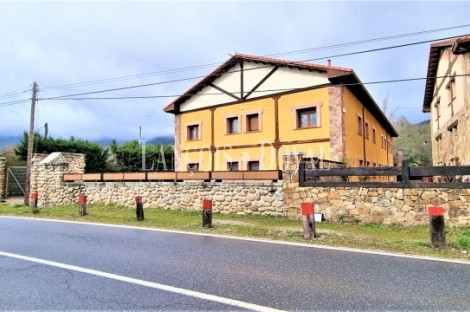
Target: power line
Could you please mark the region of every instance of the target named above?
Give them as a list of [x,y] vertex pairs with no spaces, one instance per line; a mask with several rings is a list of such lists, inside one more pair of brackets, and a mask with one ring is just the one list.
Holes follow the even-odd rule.
[[299,54],[306,53],[315,51],[319,51],[328,49],[346,47],[358,44],[369,43],[388,40],[425,34],[442,31],[455,29],[469,27],[470,24],[464,24],[464,25],[428,30],[411,33],[405,34],[388,36],[377,38],[365,40],[355,41],[347,43],[331,45],[326,47],[314,48],[305,49],[277,54],[272,54],[268,56],[277,56]]
[[7,106],[15,105],[29,102],[32,99],[25,99],[23,100],[19,100],[10,102],[0,103],[0,107]]
[[124,111],[126,112],[135,114],[144,116],[161,120],[163,120],[163,119],[158,117],[146,114],[140,113],[134,111],[118,108],[113,106],[105,105],[100,103],[96,103],[89,100],[85,100],[93,104],[102,106],[114,109],[115,110],[119,110]]
[[[351,42],[320,47],[292,51],[267,55],[270,56],[277,56],[299,54],[311,52],[350,46],[361,44],[388,40],[420,35],[449,30],[469,27],[470,24],[461,25],[448,27],[428,30],[404,34],[395,35],[382,37]],[[204,68],[222,64],[224,62],[219,62],[213,63],[179,68],[160,71],[142,74],[137,74],[105,79],[62,85],[50,87],[46,87],[45,89],[51,89],[66,88],[70,86],[80,86],[90,85],[114,81],[128,80],[163,74],[180,72]]]
[[[85,97],[79,98],[65,98],[67,99],[60,98],[38,99],[41,100],[59,100],[63,101],[68,100],[112,100],[135,99],[145,99],[177,97],[181,96],[181,94],[177,95],[163,95],[141,96],[117,97],[113,97],[89,98]],[[446,78],[451,76],[446,75],[444,76],[427,77],[409,78],[377,81],[352,83],[347,84],[335,85],[333,86],[344,86],[367,85],[387,83],[394,83],[423,80],[428,79]],[[280,89],[258,90],[253,91],[253,93],[258,92],[276,92],[289,91],[302,90],[306,88],[304,87],[300,88],[284,88]],[[206,93],[201,95],[207,96],[212,95],[222,95],[225,93],[219,92],[215,93]],[[470,74],[451,75],[454,77],[463,77],[470,76]],[[184,94],[191,96],[198,94]],[[227,92],[231,93],[235,93],[239,91],[232,92],[228,91]]]
[[22,88],[17,90],[8,92],[0,95],[0,98],[7,97],[11,97],[27,92],[28,92],[32,89],[29,88],[25,90],[26,89]]
[[[336,57],[341,57],[381,51],[392,49],[400,48],[427,43],[438,41],[451,39],[461,37],[461,36],[455,36],[438,39],[428,40],[409,43],[385,47],[353,52],[323,57],[299,61],[294,61],[285,63],[285,65],[295,65],[299,62],[308,62],[325,59]],[[92,94],[96,94],[120,90],[132,89],[145,87],[171,83],[184,81],[196,79],[201,78],[209,77],[209,75],[203,75],[205,76],[200,76],[178,79],[158,82],[146,84],[124,87],[94,91],[87,92],[54,97],[40,99],[45,100],[66,99],[69,97]],[[245,71],[256,70],[266,68],[270,68],[272,65],[265,65],[263,66],[255,67],[243,70]],[[239,72],[242,70],[232,70],[225,73],[234,73]],[[144,97],[129,97],[132,98],[146,98]],[[214,77],[220,74],[213,74]]]

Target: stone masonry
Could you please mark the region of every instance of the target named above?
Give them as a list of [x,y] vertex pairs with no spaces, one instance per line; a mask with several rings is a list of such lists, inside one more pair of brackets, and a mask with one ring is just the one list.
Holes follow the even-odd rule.
[[5,180],[6,160],[4,157],[0,157],[0,199],[6,198],[4,193],[5,189],[5,184],[4,186]]
[[315,212],[322,213],[325,220],[336,221],[343,216],[348,220],[354,221],[383,224],[401,223],[407,225],[419,225],[428,224],[429,218],[426,209],[430,206],[443,206],[445,214],[446,223],[454,225],[470,225],[470,189],[445,189],[441,188],[425,189],[375,188],[341,187],[299,187],[297,183],[291,183],[288,189],[284,189],[284,207],[290,215],[298,215],[300,203],[305,202],[315,202]]
[[330,150],[331,160],[336,161],[342,161],[344,158],[345,148],[345,144],[344,140],[345,136],[345,127],[343,115],[344,102],[343,101],[343,87],[332,86],[328,88],[329,96],[329,103],[330,125]]
[[[324,218],[329,221],[336,221],[342,217],[354,221],[384,224],[401,223],[407,225],[428,224],[427,207],[436,205],[444,207],[446,223],[452,225],[470,225],[470,189],[447,189],[442,188],[416,189],[347,187],[299,187],[297,172],[291,168],[284,173],[284,182],[259,181],[201,182],[63,182],[63,173],[84,172],[84,156],[77,154],[64,154],[50,162],[40,161],[46,155],[35,155],[32,180],[33,184],[32,190],[39,193],[38,207],[77,203],[78,194],[88,195],[88,203],[114,204],[132,207],[135,206],[134,196],[142,195],[144,208],[156,208],[194,210],[201,210],[202,199],[213,199],[213,212],[245,214],[300,217],[300,203],[305,202],[315,202],[315,213],[322,213]],[[296,155],[289,155],[294,165]]]

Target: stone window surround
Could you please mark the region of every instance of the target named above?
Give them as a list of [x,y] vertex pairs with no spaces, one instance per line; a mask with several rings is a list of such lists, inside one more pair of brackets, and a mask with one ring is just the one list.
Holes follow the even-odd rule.
[[369,139],[370,138],[369,133],[369,128],[370,124],[368,120],[366,119],[364,119],[364,131],[365,139]]
[[[194,141],[201,140],[202,138],[202,126],[203,122],[201,121],[194,121],[196,122],[186,123],[184,125],[185,130],[186,128],[186,134],[185,136],[186,140],[184,141]],[[198,138],[193,140],[190,139],[189,127],[191,127],[192,126],[198,126]]]
[[239,166],[239,170],[245,170],[245,171],[249,170],[248,167],[248,163],[251,161],[258,161],[259,163],[259,170],[263,170],[263,165],[264,157],[257,157],[253,158],[245,158],[240,162],[243,164],[243,168],[240,168]]
[[232,163],[238,163],[238,171],[242,171],[242,165],[241,167],[243,160],[241,159],[235,159],[227,160],[226,158],[225,163],[225,171],[231,171],[227,168],[229,168],[229,164]]
[[[257,132],[262,131],[262,116],[263,110],[261,109],[257,110],[254,110],[245,112],[242,114],[244,122],[243,129],[244,131],[242,132],[246,133],[253,132]],[[254,115],[257,114],[258,116],[258,130],[250,131],[249,129],[248,120],[248,116],[253,115]]]
[[448,90],[449,101],[448,106],[450,106],[451,112],[451,116],[455,115],[454,114],[454,105],[453,105],[455,98],[456,100],[455,83],[455,79],[456,73],[455,71],[453,75],[449,77],[449,81],[446,86],[445,88]]
[[198,160],[186,160],[185,163],[184,169],[189,171],[188,165],[193,164],[197,164],[198,166],[198,171],[203,171],[202,168],[202,161]]
[[358,167],[363,167],[364,165],[364,159],[362,158],[358,158]]
[[441,114],[440,113],[440,101],[441,97],[439,95],[436,100],[436,103],[434,105],[436,113],[436,120],[435,118],[437,125],[437,129],[441,128],[440,127],[439,122]]
[[[317,102],[313,103],[294,106],[291,107],[292,114],[293,128],[295,130],[309,129],[313,128],[317,128],[321,127],[321,108],[324,104],[321,102]],[[314,108],[316,109],[317,119],[317,126],[313,127],[303,128],[299,127],[298,111],[300,110],[307,109],[309,108]]]
[[[241,132],[241,120],[242,114],[228,114],[230,115],[225,115],[223,116],[224,124],[224,133],[225,135],[229,135],[240,134]],[[228,119],[231,118],[237,118],[238,120],[238,131],[233,133],[231,133],[229,132],[228,123]]]
[[363,130],[364,124],[363,115],[358,112],[356,112],[357,116],[357,131],[358,135],[362,136],[363,134],[364,128]]

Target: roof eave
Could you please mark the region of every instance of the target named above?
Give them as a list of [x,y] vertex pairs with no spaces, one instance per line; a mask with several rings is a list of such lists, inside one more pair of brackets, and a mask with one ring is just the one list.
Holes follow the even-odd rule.
[[359,78],[353,70],[349,75],[346,75],[341,78],[341,80],[336,80],[340,77],[335,77],[332,82],[337,84],[344,83],[348,88],[361,102],[369,111],[381,124],[389,134],[393,137],[397,137],[399,136],[397,132],[390,121],[385,115],[379,106],[375,101]]

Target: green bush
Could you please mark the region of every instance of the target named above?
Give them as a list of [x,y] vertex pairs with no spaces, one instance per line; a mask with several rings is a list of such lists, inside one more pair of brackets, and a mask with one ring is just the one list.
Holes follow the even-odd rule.
[[[69,140],[61,139],[55,139],[51,137],[44,137],[35,132],[33,143],[33,153],[40,153],[49,154],[54,152],[77,153],[85,154],[85,159],[86,163],[85,172],[103,172],[107,171],[108,148],[104,149],[99,143],[96,143],[85,140],[76,140],[73,136]],[[27,160],[28,136],[29,138],[28,132],[24,132],[23,139],[17,146],[15,150],[16,155],[20,156],[23,160]]]
[[[124,172],[138,171],[142,170],[143,148],[141,144],[137,140],[129,141],[118,145],[114,139],[110,146],[110,150],[112,159],[110,166],[111,171]],[[145,144],[145,169],[151,169],[153,165],[153,170],[174,170],[174,160],[173,145],[165,145],[159,143],[155,144]]]

